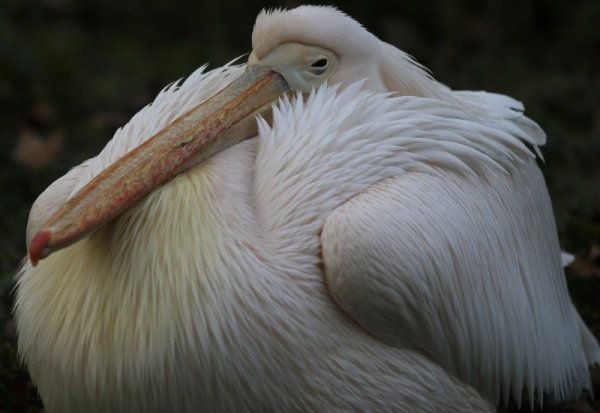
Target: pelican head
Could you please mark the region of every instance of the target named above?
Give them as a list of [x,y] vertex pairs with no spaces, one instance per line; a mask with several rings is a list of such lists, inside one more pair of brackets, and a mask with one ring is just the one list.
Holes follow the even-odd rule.
[[[254,48],[249,57],[245,73],[215,96],[192,109],[108,168],[82,191],[72,197],[40,228],[30,228],[28,239],[31,262],[36,265],[40,258],[48,256],[51,252],[69,245],[94,231],[128,208],[150,192],[186,169],[247,138],[256,136],[256,115],[268,117],[273,102],[287,92],[308,93],[324,83],[347,85],[364,80],[366,89],[375,92],[391,92],[421,96],[444,96],[447,92],[444,87],[431,79],[405,54],[381,41],[363,28],[358,22],[330,7],[303,7],[287,12],[278,11],[259,15],[253,35]],[[304,30],[308,26],[318,28],[312,31]],[[348,41],[347,33],[352,33],[352,42]]]

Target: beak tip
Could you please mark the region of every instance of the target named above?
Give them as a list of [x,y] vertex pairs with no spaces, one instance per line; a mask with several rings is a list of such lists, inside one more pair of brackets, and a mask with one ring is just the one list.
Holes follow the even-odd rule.
[[29,246],[29,257],[31,262],[34,267],[38,264],[39,260],[49,255],[50,251],[47,246],[52,235],[52,231],[47,229],[38,232],[33,238]]

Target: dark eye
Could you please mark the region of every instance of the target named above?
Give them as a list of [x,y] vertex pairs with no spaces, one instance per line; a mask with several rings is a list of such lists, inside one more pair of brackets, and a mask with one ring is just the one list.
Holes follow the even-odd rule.
[[329,62],[327,58],[325,57],[318,57],[315,61],[310,64],[309,70],[312,74],[316,75],[320,75],[322,74],[327,70]]
[[312,63],[311,67],[314,68],[326,68],[328,64],[328,60],[325,58],[321,58],[313,63]]

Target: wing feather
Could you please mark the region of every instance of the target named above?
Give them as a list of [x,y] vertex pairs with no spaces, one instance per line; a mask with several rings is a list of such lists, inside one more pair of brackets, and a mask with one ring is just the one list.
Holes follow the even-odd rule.
[[542,175],[534,161],[526,161],[509,174],[493,169],[482,175],[454,175],[450,173],[412,173],[382,181],[342,205],[327,218],[322,234],[322,247],[327,283],[336,302],[364,328],[391,345],[415,347],[428,354],[449,371],[475,387],[492,402],[507,401],[510,393],[519,405],[523,393],[530,404],[546,395],[557,401],[577,398],[583,388],[590,388],[588,365],[598,351],[598,343],[581,321],[568,296],[552,209]]

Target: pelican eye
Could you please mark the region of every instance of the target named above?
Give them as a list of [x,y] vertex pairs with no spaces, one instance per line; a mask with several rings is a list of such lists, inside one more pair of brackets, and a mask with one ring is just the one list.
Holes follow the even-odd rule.
[[319,56],[317,59],[310,64],[309,70],[312,74],[316,75],[320,75],[324,73],[327,69],[329,66],[329,61],[327,57],[323,56]]

